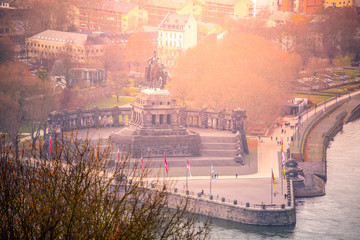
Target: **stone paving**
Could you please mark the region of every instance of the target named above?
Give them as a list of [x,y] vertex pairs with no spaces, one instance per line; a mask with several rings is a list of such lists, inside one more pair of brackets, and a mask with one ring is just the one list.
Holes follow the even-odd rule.
[[[210,169],[212,164],[214,169],[214,173],[218,175],[218,180],[212,180],[212,194],[216,199],[219,195],[219,199],[223,197],[228,200],[237,200],[239,204],[248,202],[252,205],[257,204],[271,204],[271,169],[273,169],[276,181],[273,198],[273,203],[278,204],[287,204],[284,196],[286,183],[280,179],[279,158],[278,152],[282,149],[276,142],[275,138],[278,136],[278,140],[280,140],[280,129],[274,129],[273,134],[273,141],[270,137],[266,138],[261,138],[257,152],[252,152],[246,157],[244,166],[235,162],[233,157],[171,157],[167,157],[168,169],[168,173],[166,176],[166,181],[173,181],[174,186],[180,190],[185,190],[186,183],[187,159],[189,159],[192,177],[188,177],[188,190],[195,195],[200,192],[205,191],[203,197],[210,195]],[[164,158],[152,158],[148,159],[144,158],[144,165],[148,165],[151,169],[153,173],[147,181],[153,181],[157,174],[161,182],[164,176]],[[114,132],[119,131],[119,128],[102,128],[97,130],[93,129],[89,129],[89,134],[95,142],[98,138],[106,139]],[[208,129],[194,129],[190,129],[197,132],[202,136],[210,136],[225,137],[234,136],[234,134],[228,131],[219,131]],[[85,137],[87,132],[83,130],[78,132],[78,137]],[[284,137],[291,136],[290,127],[286,127],[288,130]],[[132,159],[132,161],[140,161],[140,159]],[[283,192],[280,184],[283,183]],[[114,158],[118,152],[114,152]]]
[[[173,181],[174,186],[181,191],[185,191],[186,185],[187,158],[189,159],[192,177],[188,177],[188,189],[192,194],[197,195],[197,193],[203,192],[203,197],[210,195],[210,166],[213,165],[214,173],[219,174],[218,180],[211,180],[211,194],[215,197],[224,198],[230,200],[237,200],[239,204],[248,202],[252,204],[270,204],[271,198],[271,169],[274,173],[276,181],[273,198],[273,203],[278,204],[286,203],[284,196],[285,190],[285,183],[280,179],[281,167],[279,153],[282,147],[276,142],[281,140],[281,127],[279,126],[272,129],[271,133],[266,137],[261,137],[257,153],[251,153],[246,156],[244,165],[239,164],[234,161],[232,157],[199,157],[185,158],[177,157],[173,158],[167,157],[169,175],[166,176],[166,181]],[[298,137],[294,142],[290,140],[296,130],[292,126],[297,124],[298,119],[290,116],[280,120],[278,124],[282,124],[283,131],[284,149],[292,145],[293,146],[299,145],[299,141]],[[120,128],[102,128],[100,129],[90,129],[89,134],[95,142],[98,138],[107,139],[111,134],[120,130]],[[154,174],[159,173],[160,181],[164,176],[164,158],[152,158],[144,160],[149,162],[149,166]],[[225,137],[234,136],[230,131],[218,131],[210,129],[197,129],[195,128],[190,130],[198,132],[202,136],[207,136]],[[307,114],[306,121],[303,116],[303,124],[302,129],[314,116],[314,109]],[[84,137],[87,131],[78,131],[79,137]],[[140,161],[140,159],[132,159],[132,161]],[[149,181],[154,181],[151,177]],[[318,108],[318,112],[322,109]],[[334,112],[334,116],[338,115]]]

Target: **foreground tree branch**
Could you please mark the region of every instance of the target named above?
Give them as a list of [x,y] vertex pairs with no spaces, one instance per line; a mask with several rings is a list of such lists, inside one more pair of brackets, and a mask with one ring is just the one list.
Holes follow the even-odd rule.
[[198,215],[191,213],[196,207],[185,198],[177,202],[175,209],[173,202],[169,205],[169,192],[163,190],[156,190],[146,187],[142,180],[149,174],[148,168],[143,171],[137,164],[131,161],[129,155],[123,156],[119,162],[113,155],[110,142],[104,143],[100,141],[95,144],[89,137],[78,139],[76,135],[69,133],[53,140],[51,150],[46,143],[44,149],[37,149],[36,154],[29,155],[35,151],[22,150],[17,159],[14,153],[8,146],[3,138],[1,142],[0,165],[0,217],[2,222],[0,233],[4,239],[147,239],[206,239],[209,232],[209,221],[198,222]]

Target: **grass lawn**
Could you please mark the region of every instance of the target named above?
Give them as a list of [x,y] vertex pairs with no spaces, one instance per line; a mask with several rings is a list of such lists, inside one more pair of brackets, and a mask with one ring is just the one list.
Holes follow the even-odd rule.
[[360,73],[359,68],[349,67],[347,67],[345,68],[331,71],[331,73],[339,75],[347,76],[349,80],[355,80],[355,79]]
[[349,93],[349,89],[355,88],[359,86],[360,84],[355,84],[353,85],[349,85],[338,87],[333,88],[325,90],[311,94],[307,95],[308,94],[295,94],[295,97],[302,98],[309,98],[309,99],[312,103],[317,104],[333,97],[338,96],[338,95],[340,91],[341,96]]
[[30,129],[30,125],[29,124],[25,124],[21,126],[19,130],[20,133],[30,133],[31,132]]
[[137,88],[124,88],[125,91],[129,92],[130,96],[135,97],[139,92],[140,94],[141,89]]
[[116,96],[112,96],[112,97],[93,103],[87,105],[86,108],[87,109],[91,109],[95,107],[97,107],[101,109],[104,108],[111,108],[117,106],[121,106],[130,103],[134,98],[135,97],[121,96],[119,97],[119,101],[117,104],[117,100]]

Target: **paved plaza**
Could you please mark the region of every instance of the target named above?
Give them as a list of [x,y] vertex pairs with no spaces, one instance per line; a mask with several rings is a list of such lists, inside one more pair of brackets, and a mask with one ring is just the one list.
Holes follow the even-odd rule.
[[[246,156],[244,165],[235,162],[233,157],[210,156],[202,157],[167,157],[168,168],[168,172],[165,176],[166,181],[172,182],[173,187],[185,192],[187,183],[190,194],[196,195],[203,192],[202,197],[208,197],[210,194],[210,183],[211,165],[218,176],[216,180],[211,180],[211,193],[215,199],[220,199],[224,197],[227,201],[237,200],[239,204],[244,204],[248,201],[251,205],[258,204],[271,204],[271,190],[272,186],[271,173],[274,172],[276,182],[272,201],[276,204],[286,204],[284,196],[286,187],[286,183],[281,179],[281,159],[280,155],[281,147],[278,143],[282,138],[284,142],[284,150],[291,146],[295,147],[300,143],[297,137],[292,143],[291,138],[297,130],[293,127],[298,123],[297,117],[290,116],[280,119],[277,125],[272,128],[266,137],[261,137],[258,141],[258,151],[252,151]],[[147,180],[151,183],[154,179],[159,178],[161,183],[164,178],[164,158],[148,158],[144,157],[144,163],[152,170]],[[83,139],[88,133],[93,142],[102,139],[104,144],[110,135],[118,132],[122,128],[101,128],[99,129],[94,129],[78,131],[78,137]],[[218,131],[210,129],[200,129],[194,128],[189,130],[198,132],[201,137],[218,137],[219,139],[232,137],[236,135],[228,131]],[[310,110],[302,120],[303,127],[315,116],[315,110]],[[186,178],[187,168],[187,158],[190,163],[192,177]],[[114,157],[115,159],[118,151],[114,150]],[[137,158],[134,158],[130,161],[141,161]],[[317,112],[322,111],[322,107],[318,107]],[[348,96],[344,96],[340,99],[348,98]],[[280,133],[283,128],[283,134]],[[330,105],[331,101],[326,104]]]

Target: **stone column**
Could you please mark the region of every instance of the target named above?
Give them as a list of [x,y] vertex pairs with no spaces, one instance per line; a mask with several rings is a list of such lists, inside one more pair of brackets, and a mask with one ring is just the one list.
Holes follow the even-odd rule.
[[112,114],[113,124],[111,124],[115,127],[118,127],[120,125],[119,122],[119,116],[120,112],[118,106],[115,106],[112,110]]

